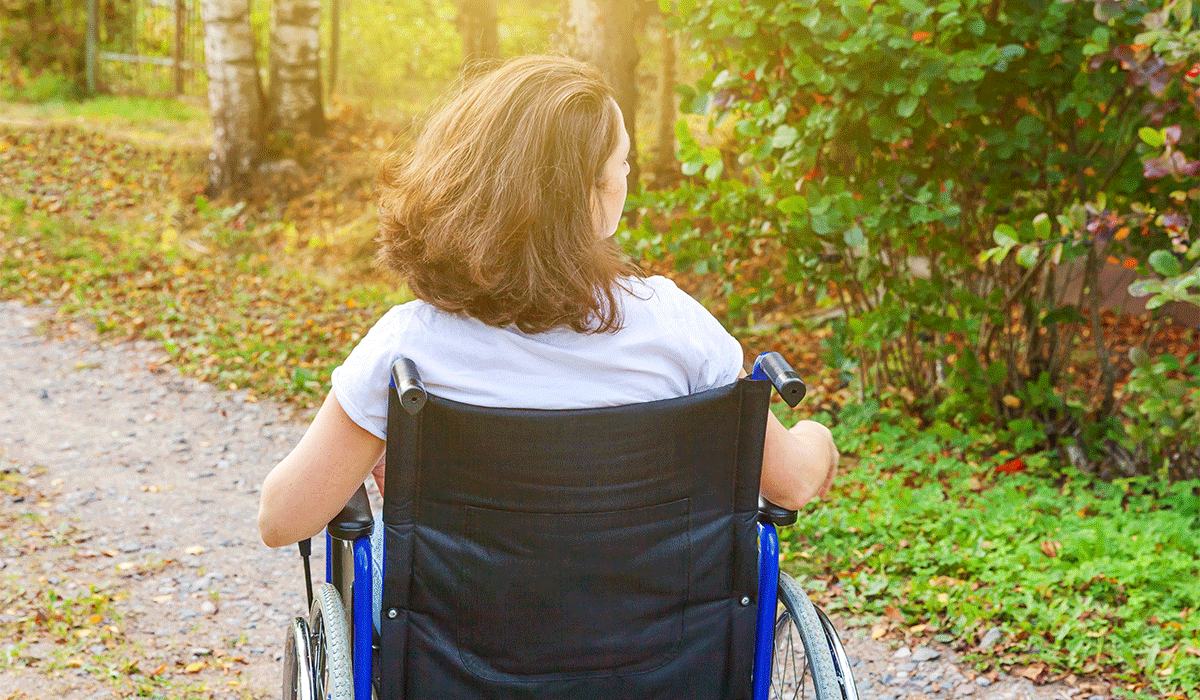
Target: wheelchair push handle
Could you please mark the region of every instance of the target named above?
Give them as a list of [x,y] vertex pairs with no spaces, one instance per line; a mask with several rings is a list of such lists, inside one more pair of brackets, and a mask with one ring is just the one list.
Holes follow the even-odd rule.
[[407,358],[400,358],[393,364],[392,369],[391,387],[397,391],[402,407],[411,415],[415,415],[420,412],[427,400],[427,394],[414,362]]
[[783,357],[778,352],[768,351],[761,354],[756,358],[751,376],[755,380],[770,380],[785,402],[791,407],[795,407],[806,395],[806,385]]

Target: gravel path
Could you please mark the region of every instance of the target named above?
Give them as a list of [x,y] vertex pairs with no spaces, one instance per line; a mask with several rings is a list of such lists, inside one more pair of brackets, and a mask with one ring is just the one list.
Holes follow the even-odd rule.
[[[30,494],[0,494],[0,513],[10,522],[35,524],[39,531],[5,531],[0,546],[0,602],[26,587],[54,588],[62,597],[97,590],[112,600],[114,632],[90,647],[39,638],[0,640],[0,699],[125,697],[152,678],[160,682],[149,695],[215,698],[277,697],[282,636],[286,621],[303,610],[303,584],[295,548],[269,549],[261,545],[256,528],[257,488],[265,474],[298,440],[305,426],[283,407],[247,401],[243,392],[226,392],[178,375],[151,343],[99,344],[81,328],[67,328],[63,337],[47,338],[42,326],[52,311],[0,302],[0,469],[21,474]],[[1027,678],[976,676],[947,649],[895,647],[842,624],[863,700],[914,698],[1004,700],[1088,699],[1104,694],[1100,687],[1034,686]],[[19,616],[20,610],[0,610],[0,622]]]

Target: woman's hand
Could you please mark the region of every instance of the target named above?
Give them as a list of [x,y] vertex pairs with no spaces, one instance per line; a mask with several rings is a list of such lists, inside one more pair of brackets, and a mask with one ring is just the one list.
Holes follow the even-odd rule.
[[822,424],[809,420],[803,420],[796,423],[789,431],[807,445],[814,452],[818,455],[823,455],[823,460],[827,467],[827,475],[816,493],[816,497],[823,498],[828,492],[836,475],[840,456],[835,444],[830,430]]
[[790,430],[786,429],[773,414],[769,414],[764,449],[761,489],[763,496],[776,505],[792,510],[798,510],[814,497],[824,496],[828,491],[835,476],[839,455],[828,427],[814,421],[800,421]]

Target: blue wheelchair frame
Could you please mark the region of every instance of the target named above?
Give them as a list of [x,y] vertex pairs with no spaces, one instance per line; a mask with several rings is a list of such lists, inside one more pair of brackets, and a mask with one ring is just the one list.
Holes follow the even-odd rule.
[[[346,605],[347,616],[350,621],[354,700],[372,700],[374,629],[373,631],[372,591],[373,567],[369,536],[350,541],[334,538],[326,531],[325,581],[337,587]],[[779,541],[775,525],[768,517],[760,516],[757,526],[759,541],[758,566],[758,611],[756,623],[752,699],[767,700],[770,691],[779,575]],[[791,406],[804,397],[805,387],[803,383],[780,356],[771,351],[757,356],[750,378],[756,380],[769,380]],[[344,588],[347,580],[351,581],[349,595]]]

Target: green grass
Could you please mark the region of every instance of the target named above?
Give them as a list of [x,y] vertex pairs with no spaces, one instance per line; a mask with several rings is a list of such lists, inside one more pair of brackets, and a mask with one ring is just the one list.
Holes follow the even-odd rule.
[[196,149],[206,146],[210,139],[211,120],[204,105],[198,100],[188,101],[149,97],[98,96],[86,99],[74,99],[58,95],[43,96],[39,99],[22,99],[22,95],[7,95],[0,93],[0,99],[13,101],[0,103],[0,112],[4,117],[0,122],[49,125],[64,124],[83,126],[88,130],[102,133],[121,134],[125,139],[149,144],[162,143],[185,144]]
[[[125,219],[98,223],[74,221],[26,211],[23,200],[0,200],[0,297],[32,304],[55,303],[60,321],[85,319],[102,335],[116,339],[147,339],[160,341],[174,365],[190,375],[228,389],[248,389],[252,395],[277,399],[301,407],[312,407],[325,395],[329,374],[386,308],[409,299],[405,293],[383,284],[362,284],[334,288],[310,273],[272,267],[268,253],[255,251],[248,242],[262,232],[238,228],[216,212],[208,247],[144,220],[141,228]],[[235,250],[213,249],[213,240],[223,241]]]
[[[894,634],[958,644],[981,669],[1045,663],[1050,675],[1103,675],[1135,695],[1195,697],[1200,683],[1200,570],[1200,480],[1167,486],[1145,479],[1106,483],[1077,478],[1056,481],[1038,473],[1050,474],[1048,455],[1025,456],[1027,473],[1006,473],[995,468],[1013,456],[979,457],[979,438],[943,428],[923,432],[868,405],[846,409],[836,433],[842,449],[860,453],[859,466],[840,476],[833,496],[813,507],[785,536],[790,568],[827,590],[829,608],[882,621]],[[1002,629],[1001,642],[985,653],[977,653],[977,642],[992,625]]]
[[176,123],[206,123],[210,120],[207,111],[201,104],[165,98],[97,96],[89,99],[75,100],[52,95],[29,101],[34,104],[5,105],[6,112],[17,110],[24,115],[37,117],[45,121],[66,120],[83,120],[96,124],[149,125],[165,121]]

